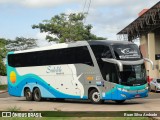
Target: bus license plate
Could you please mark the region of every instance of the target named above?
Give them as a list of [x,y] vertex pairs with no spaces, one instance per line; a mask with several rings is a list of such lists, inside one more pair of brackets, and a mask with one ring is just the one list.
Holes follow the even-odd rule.
[[141,96],[138,94],[134,96],[136,97],[134,98],[139,98]]

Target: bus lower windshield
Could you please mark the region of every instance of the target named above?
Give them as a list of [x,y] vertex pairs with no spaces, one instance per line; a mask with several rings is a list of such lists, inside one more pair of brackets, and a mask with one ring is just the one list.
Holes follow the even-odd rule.
[[120,72],[121,84],[123,85],[132,86],[136,86],[145,84],[147,82],[146,71],[145,73],[145,68],[144,64],[140,64],[142,65],[123,65],[123,70],[125,71]]

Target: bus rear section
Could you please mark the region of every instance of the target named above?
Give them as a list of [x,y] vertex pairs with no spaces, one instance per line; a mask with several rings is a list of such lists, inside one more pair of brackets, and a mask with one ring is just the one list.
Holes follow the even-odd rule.
[[22,51],[12,52],[8,53],[7,60],[7,67],[8,87],[8,91],[10,95],[19,97],[21,96],[25,96],[27,100],[31,101],[32,100],[39,101],[43,98],[67,99],[88,99],[88,90],[92,90],[93,86],[99,89],[94,83],[96,78],[96,74],[100,74],[97,72],[97,68],[95,64],[95,60],[93,59],[93,55],[90,54],[90,50],[89,45],[85,42],[79,42],[74,44],[59,44],[52,47],[48,47],[28,50]]

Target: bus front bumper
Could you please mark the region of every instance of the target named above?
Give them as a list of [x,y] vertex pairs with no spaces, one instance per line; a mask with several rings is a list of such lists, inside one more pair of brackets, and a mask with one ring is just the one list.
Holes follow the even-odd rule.
[[148,96],[148,89],[136,90],[131,90],[125,91],[122,89],[116,88],[118,89],[115,89],[105,93],[106,94],[102,93],[102,99],[107,100],[126,100],[138,98],[143,98]]

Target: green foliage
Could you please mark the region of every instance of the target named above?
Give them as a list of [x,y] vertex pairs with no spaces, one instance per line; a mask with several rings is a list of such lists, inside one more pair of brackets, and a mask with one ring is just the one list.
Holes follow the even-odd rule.
[[17,36],[15,40],[8,40],[8,42],[6,46],[6,49],[9,51],[16,51],[30,49],[36,47],[37,47],[36,40],[37,39],[30,38],[18,37]]
[[0,85],[0,90],[7,90],[8,88],[8,86],[6,85]]
[[[37,28],[40,29],[40,32],[45,32],[49,34],[46,36],[46,40],[50,41],[54,41],[62,43],[65,42],[77,41],[84,40],[92,40],[107,39],[102,37],[97,37],[97,36],[91,33],[92,25],[84,25],[83,21],[85,18],[85,14],[81,13],[73,14],[73,13],[68,15],[63,13],[59,15],[56,15],[49,20],[45,20],[37,25],[33,25],[32,28],[35,29]],[[52,35],[55,35],[55,37],[50,36]]]
[[5,46],[7,43],[7,42],[4,38],[0,38],[0,75],[4,76],[5,74],[6,76],[6,68],[4,64],[3,60],[6,56],[7,51],[5,47]]
[[6,75],[6,68],[4,63],[3,60],[4,59],[6,58],[7,52],[12,51],[24,50],[32,48],[37,47],[36,40],[37,39],[30,38],[18,37],[14,40],[8,40],[4,38],[0,38],[0,75]]
[[9,42],[7,41],[3,38],[0,38],[0,59],[4,58],[6,55],[7,51],[5,47],[5,45]]
[[0,75],[5,76],[6,74],[6,68],[4,64],[0,58]]

